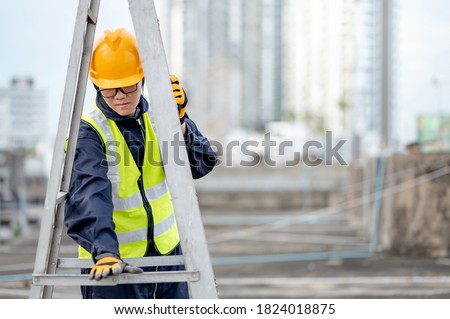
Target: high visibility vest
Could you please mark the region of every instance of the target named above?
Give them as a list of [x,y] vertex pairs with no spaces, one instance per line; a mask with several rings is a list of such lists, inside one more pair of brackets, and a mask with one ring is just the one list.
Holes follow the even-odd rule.
[[[112,185],[113,219],[119,243],[119,250],[121,258],[140,257],[146,256],[148,245],[154,245],[156,251],[163,255],[170,253],[179,243],[179,236],[170,193],[167,185],[157,140],[151,122],[147,113],[143,115],[145,130],[145,149],[143,165],[141,171],[137,166],[123,136],[115,122],[105,116],[95,103],[93,109],[83,115],[82,119],[95,129],[101,138],[106,150],[106,160],[108,171],[107,175]],[[80,246],[79,251],[79,258],[91,258],[91,254]]]

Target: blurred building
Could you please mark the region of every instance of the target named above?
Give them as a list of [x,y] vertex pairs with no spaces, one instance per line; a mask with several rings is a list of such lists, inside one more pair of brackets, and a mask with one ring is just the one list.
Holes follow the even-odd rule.
[[283,107],[286,115],[303,122],[310,128],[312,134],[326,130],[330,130],[338,136],[353,139],[353,153],[355,158],[378,154],[383,148],[393,144],[392,124],[395,114],[394,79],[395,52],[394,39],[395,33],[394,0],[337,0],[333,1],[323,0],[286,0],[284,20],[284,76]]
[[226,1],[194,0],[185,1],[173,0],[166,2],[166,8],[157,2],[166,23],[160,28],[168,30],[163,35],[171,72],[179,74],[189,93],[190,105],[189,112],[206,134],[213,139],[220,139],[231,131],[240,129],[253,130],[263,130],[266,123],[275,120],[279,120],[281,116],[281,59],[282,41],[281,29],[282,9],[285,1],[271,0],[230,0]]
[[440,115],[422,115],[417,118],[418,124],[418,133],[417,131],[418,139],[417,144],[420,152],[425,153],[450,153],[450,116]]
[[265,131],[268,123],[283,122],[299,122],[309,129],[310,138],[329,130],[339,137],[353,139],[355,158],[376,153],[393,142],[392,125],[395,112],[394,83],[393,78],[395,50],[394,43],[394,0],[172,0],[157,2],[165,22],[161,27],[171,71],[179,74],[188,92],[190,103],[188,112],[196,121],[206,135],[212,139],[220,140],[236,131],[246,132]]
[[283,104],[284,118],[305,123],[309,129],[311,134],[321,134],[327,129],[340,136],[351,136],[351,114],[354,68],[354,55],[355,43],[353,35],[354,29],[354,0],[300,0],[286,0],[284,9],[283,22]]
[[33,79],[29,77],[15,77],[11,79],[9,88],[0,88],[0,111],[2,115],[0,119],[0,152],[2,160],[0,160],[0,180],[2,184],[0,195],[4,204],[9,202],[12,194],[14,199],[14,207],[26,214],[26,203],[37,204],[44,202],[48,177],[48,170],[45,164],[45,160],[52,148],[42,149],[42,145],[48,141],[48,103],[46,90],[36,88]]
[[34,86],[34,79],[27,77],[16,77],[11,79],[10,88],[0,88],[0,112],[2,115],[0,119],[0,149],[6,150],[11,149],[34,149],[37,143],[45,139],[47,134],[48,120],[48,107],[47,94],[46,90],[38,89]]
[[355,17],[354,22],[355,30],[354,37],[355,41],[354,74],[353,105],[352,109],[353,117],[354,155],[357,158],[378,153],[383,149],[392,149],[395,142],[392,127],[395,122],[396,100],[394,94],[396,84],[394,80],[396,48],[395,43],[396,35],[395,0],[354,0],[354,9]]

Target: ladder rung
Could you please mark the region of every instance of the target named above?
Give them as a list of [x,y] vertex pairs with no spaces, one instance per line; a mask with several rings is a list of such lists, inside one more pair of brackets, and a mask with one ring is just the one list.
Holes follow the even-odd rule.
[[97,22],[97,17],[96,17],[91,9],[91,8],[88,9],[87,18],[87,22],[92,24],[96,24]]
[[163,282],[191,282],[199,280],[199,271],[168,271],[166,272],[146,272],[139,274],[129,274],[127,273],[108,277],[98,281],[89,279],[89,275],[72,275],[56,274],[52,275],[48,274],[40,275],[33,275],[33,284],[39,286],[55,286],[59,285],[66,286],[112,286],[120,284],[160,283]]
[[56,205],[58,205],[62,203],[66,198],[67,196],[67,192],[59,192],[56,199]]
[[[152,257],[130,258],[124,258],[124,261],[131,265],[140,267],[151,266],[162,266],[181,265],[185,265],[185,260],[184,256],[180,255],[174,256],[164,256]],[[88,258],[58,258],[58,268],[62,269],[79,268],[90,268],[94,265],[92,260]]]

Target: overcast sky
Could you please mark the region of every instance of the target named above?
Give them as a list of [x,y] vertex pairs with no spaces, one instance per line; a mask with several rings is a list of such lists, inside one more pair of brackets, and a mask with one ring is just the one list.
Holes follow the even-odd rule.
[[[446,0],[397,0],[398,6],[397,16],[398,40],[396,44],[398,48],[397,65],[397,114],[398,118],[396,132],[401,144],[414,140],[416,134],[416,115],[423,113],[450,113],[450,1]],[[51,129],[56,129],[69,57],[78,0],[41,0],[37,1],[23,0],[0,0],[1,7],[0,14],[0,87],[8,86],[12,76],[31,76],[35,79],[37,87],[48,89],[50,109],[53,115],[49,118],[53,124]],[[97,31],[107,27],[123,26],[133,28],[126,0],[102,0]],[[441,85],[437,87],[431,82],[434,76],[440,77]]]

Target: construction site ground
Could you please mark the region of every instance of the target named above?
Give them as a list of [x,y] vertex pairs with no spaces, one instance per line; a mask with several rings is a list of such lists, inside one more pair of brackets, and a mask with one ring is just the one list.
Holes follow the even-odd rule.
[[[289,252],[290,246],[283,242],[279,243],[262,240],[236,239],[228,242],[209,244],[220,298],[227,299],[270,299],[284,298],[288,299],[337,298],[446,298],[450,297],[450,260],[445,258],[415,258],[377,253],[364,258],[335,258],[323,260],[280,261],[251,263],[239,263],[239,255],[243,256],[261,253],[268,254]],[[38,225],[29,227],[27,234],[3,243],[0,247],[0,298],[28,298],[33,266],[39,233]],[[80,298],[79,287],[55,287],[53,299]],[[64,237],[61,247],[61,256],[76,256],[76,246],[71,239]],[[214,263],[223,256],[233,256],[236,260],[235,264]],[[218,226],[207,225],[205,229],[209,239],[218,232]],[[273,230],[265,233],[268,238],[276,235]],[[292,246],[302,250],[302,244]],[[206,211],[205,216],[215,215]]]

